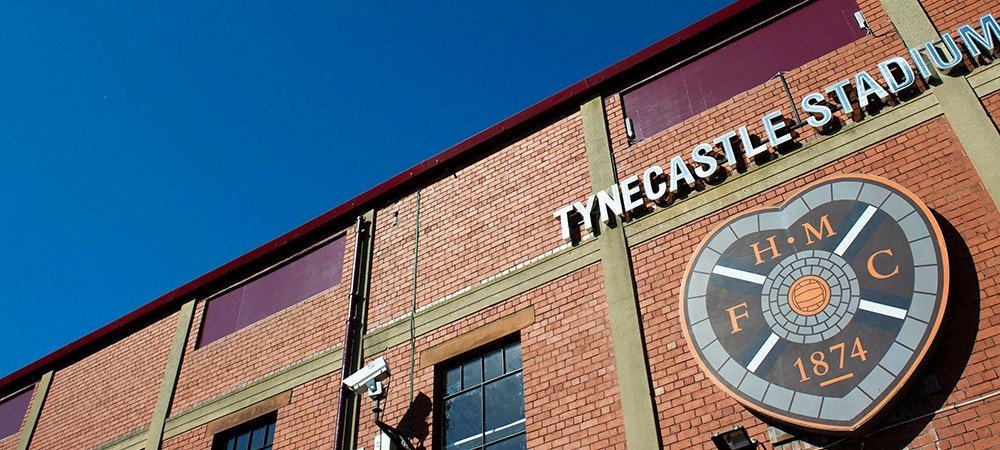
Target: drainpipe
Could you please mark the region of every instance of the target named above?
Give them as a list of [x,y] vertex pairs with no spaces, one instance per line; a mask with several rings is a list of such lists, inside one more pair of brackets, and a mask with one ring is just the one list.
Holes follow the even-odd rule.
[[[349,298],[349,308],[343,342],[343,362],[341,372],[342,380],[361,368],[363,360],[363,346],[362,337],[366,327],[367,304],[370,281],[370,273],[372,250],[372,239],[374,228],[374,211],[356,219],[356,238],[354,260],[351,277],[351,290]],[[360,397],[341,382],[336,425],[336,433],[335,450],[354,450],[357,436],[360,408]]]

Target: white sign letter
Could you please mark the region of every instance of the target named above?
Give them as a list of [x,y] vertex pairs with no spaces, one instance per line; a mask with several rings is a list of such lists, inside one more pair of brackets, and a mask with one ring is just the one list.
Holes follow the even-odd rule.
[[[810,114],[807,118],[807,123],[814,128],[820,128],[828,124],[833,118],[831,109],[822,104],[824,97],[818,93],[810,93],[803,98],[802,103],[803,110]],[[818,119],[812,114],[820,114]]]
[[859,104],[860,108],[866,108],[869,104],[869,96],[876,95],[879,99],[883,101],[889,97],[889,93],[866,71],[860,71],[855,75],[855,80]]
[[789,133],[784,133],[780,136],[778,136],[777,132],[785,128],[786,125],[783,119],[783,115],[780,110],[776,110],[765,115],[762,119],[771,147],[775,148],[793,139]]
[[692,160],[702,165],[695,168],[695,175],[702,179],[706,179],[712,176],[718,169],[718,163],[714,156],[712,155],[713,147],[708,144],[703,143],[695,147],[692,151]]
[[608,189],[613,193],[608,194],[607,190],[598,191],[597,196],[600,212],[601,221],[607,224],[610,223],[612,214],[620,216],[624,213],[620,192],[617,184]]
[[[915,75],[911,66],[906,60],[900,57],[892,57],[878,64],[879,69],[885,79],[890,91],[896,93],[913,85],[915,81]],[[890,65],[894,65],[898,67],[903,78],[902,80],[897,80],[891,69]]]
[[713,140],[713,144],[717,145],[721,144],[727,159],[727,163],[732,167],[736,167],[737,162],[734,149],[732,145],[732,139],[736,137],[736,132],[731,131]]
[[751,140],[746,126],[741,126],[738,130],[745,154],[749,158],[751,158],[767,151],[767,146],[763,144],[757,147],[754,147]]
[[842,110],[847,114],[851,114],[853,111],[853,107],[847,94],[845,88],[850,85],[850,80],[843,80],[826,88],[824,92],[835,94],[837,101],[841,107]]
[[643,173],[643,184],[645,196],[652,201],[655,201],[663,197],[667,192],[666,182],[661,181],[656,181],[654,186],[654,179],[661,177],[664,173],[662,168],[654,164]]
[[570,238],[569,212],[573,210],[573,206],[567,206],[562,208],[561,208],[552,215],[560,220],[562,237],[565,240],[571,239]]
[[641,191],[639,184],[638,176],[633,175],[619,182],[623,204],[625,212],[630,212],[643,205],[642,195],[638,195]]
[[678,184],[679,178],[683,178],[686,183],[690,186],[694,184],[695,180],[688,168],[686,164],[680,156],[675,156],[671,161],[670,187],[670,191],[674,192],[678,192]]

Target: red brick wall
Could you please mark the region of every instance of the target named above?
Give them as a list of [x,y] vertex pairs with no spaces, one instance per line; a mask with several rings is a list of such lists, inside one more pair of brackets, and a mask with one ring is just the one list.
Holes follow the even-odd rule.
[[[16,448],[20,438],[20,432],[11,435],[6,437],[0,440],[0,450],[13,450]],[[24,423],[22,420],[21,430],[23,430]]]
[[32,444],[33,449],[76,449],[91,448],[115,437],[146,426],[150,420],[160,387],[172,336],[176,328],[177,317],[175,313],[129,336],[66,368],[55,373]]
[[923,7],[940,33],[952,33],[953,37],[959,26],[969,24],[977,28],[981,17],[989,13],[1000,16],[1000,1],[996,0],[919,0]]
[[[599,265],[592,265],[488,309],[436,330],[417,339],[416,353],[533,304],[536,322],[521,331],[528,448],[624,448],[624,433],[617,389],[603,281]],[[419,400],[410,415],[418,418],[405,423],[399,422],[408,408],[410,343],[405,343],[383,352],[393,371],[384,421],[394,426],[398,424],[422,438],[423,448],[431,448],[433,416],[432,411],[434,368],[421,368],[418,357],[414,393]],[[366,398],[362,404],[363,416],[359,445],[369,448],[375,433],[368,412],[372,404]]]
[[[1000,215],[985,191],[975,171],[946,120],[937,119],[815,171],[695,221],[634,249],[635,269],[664,444],[681,448],[711,448],[707,441],[710,432],[740,424],[748,427],[755,438],[766,441],[766,426],[710,383],[695,364],[682,336],[677,308],[680,282],[695,245],[706,236],[706,231],[740,211],[763,205],[776,205],[788,198],[793,191],[823,176],[841,173],[868,173],[895,180],[913,191],[957,230],[972,256],[966,259],[961,248],[951,248],[953,289],[949,317],[945,322],[937,352],[930,356],[929,372],[934,373],[946,392],[906,402],[893,409],[913,416],[933,405],[958,403],[1000,389],[999,357],[1000,313],[1000,231],[994,226]],[[1000,417],[1000,399],[952,412],[938,413],[923,432],[905,427],[878,434],[864,442],[870,448],[880,448],[898,440],[905,444],[918,433],[918,443],[929,440],[941,444],[968,444],[978,434],[996,436]],[[964,359],[972,347],[968,363]],[[917,421],[914,426],[922,426],[926,423]]]
[[[653,163],[669,170],[669,160],[676,155],[682,155],[690,165],[690,152],[697,144],[710,143],[718,136],[744,125],[748,126],[749,133],[767,139],[760,119],[762,115],[778,109],[782,110],[787,120],[794,117],[780,79],[774,78],[770,82],[736,96],[732,99],[642,141],[629,146],[620,98],[617,94],[606,98],[606,108],[619,178],[638,175]],[[888,17],[877,0],[861,0],[859,5],[876,32],[799,68],[788,71],[785,75],[794,99],[798,102],[807,94],[814,92],[824,93],[825,88],[843,79],[852,78],[860,70],[866,70],[879,81],[883,80],[876,65],[890,56],[905,55],[906,49],[888,22]],[[818,136],[812,128],[807,126],[796,130],[798,143],[806,143]],[[846,122],[849,118],[842,113],[836,113],[837,118]],[[859,111],[855,101],[854,110]]]
[[[558,221],[551,215],[559,207],[588,193],[589,185],[580,114],[575,113],[531,134],[422,191],[420,221],[420,257],[418,275],[418,305],[422,306],[557,247],[562,244]],[[375,327],[408,312],[411,304],[414,246],[415,197],[410,195],[398,203],[378,211],[369,326]]]
[[276,425],[274,449],[292,448],[313,449],[333,449],[336,432],[336,418],[339,399],[339,389],[341,378],[339,371],[293,389],[291,404],[279,410]]
[[981,99],[981,101],[988,112],[993,119],[994,123],[1000,125],[1000,91],[987,96]]
[[206,450],[211,449],[214,436],[206,434],[206,428],[203,426],[185,432],[166,440],[162,444],[162,450],[189,450],[202,449]]
[[336,286],[201,348],[195,349],[198,334],[206,303],[200,301],[195,312],[193,329],[185,354],[172,408],[173,415],[200,402],[232,390],[341,342],[343,338],[353,264],[355,233],[352,227],[347,232],[342,282]]

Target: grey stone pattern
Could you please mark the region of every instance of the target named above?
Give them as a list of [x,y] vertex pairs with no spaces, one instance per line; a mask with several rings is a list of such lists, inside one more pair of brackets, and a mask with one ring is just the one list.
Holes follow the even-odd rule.
[[[816,187],[789,202],[780,210],[768,211],[741,218],[716,232],[702,250],[687,281],[685,307],[689,328],[697,352],[715,374],[739,392],[747,402],[779,414],[790,414],[819,422],[837,424],[850,423],[866,411],[894,385],[896,378],[908,367],[930,328],[929,324],[939,311],[935,311],[942,282],[939,278],[941,257],[926,218],[903,196],[879,184],[862,179],[842,179]],[[873,368],[857,386],[842,397],[821,396],[790,390],[767,381],[749,371],[726,353],[709,323],[706,294],[711,272],[721,255],[740,237],[762,230],[786,229],[808,211],[828,202],[839,200],[859,201],[876,207],[899,224],[910,244],[916,271],[913,301],[896,340],[881,361],[873,361]],[[767,316],[767,322],[779,337],[795,343],[813,343],[829,339],[842,329],[858,314],[869,313],[858,309],[860,290],[857,276],[845,260],[829,252],[803,251],[787,257],[769,275],[761,294],[762,306],[773,314]],[[819,315],[808,317],[797,316],[788,306],[787,293],[792,281],[806,274],[818,275],[829,283],[832,295],[830,305]]]
[[[847,327],[857,312],[860,301],[860,287],[857,276],[846,260],[835,254],[824,251],[800,251],[785,258],[771,271],[763,287],[761,298],[761,304],[765,319],[773,331],[781,338],[798,344],[808,344],[828,340]],[[794,281],[806,275],[818,276],[828,283],[831,293],[829,305],[821,312],[812,316],[802,316],[791,309],[788,296],[789,290]]]

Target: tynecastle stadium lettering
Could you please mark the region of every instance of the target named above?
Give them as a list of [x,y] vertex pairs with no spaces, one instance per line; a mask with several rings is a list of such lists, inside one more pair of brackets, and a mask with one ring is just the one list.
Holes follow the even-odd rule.
[[[758,145],[751,135],[749,125],[742,125],[691,149],[686,160],[681,154],[671,158],[666,169],[658,165],[649,166],[641,175],[633,175],[608,188],[592,194],[583,201],[576,201],[555,211],[553,216],[559,220],[563,239],[571,239],[573,228],[578,225],[584,230],[592,230],[595,218],[607,224],[616,216],[624,218],[645,205],[647,200],[658,205],[670,204],[681,190],[693,188],[698,180],[712,181],[724,164],[735,170],[744,158],[753,159],[794,142],[793,128],[802,124],[792,125],[781,109],[762,115],[758,124],[765,132]],[[918,76],[929,83],[960,65],[966,57],[991,61],[990,57],[1000,39],[1000,25],[991,13],[979,19],[981,34],[968,24],[957,29],[958,40],[949,33],[942,34],[940,42],[929,41],[908,50],[907,57],[894,56],[877,64],[881,82],[868,71],[859,71],[851,78],[845,79],[826,87],[820,92],[812,92],[802,97],[798,105],[806,114],[805,124],[817,129],[828,128],[838,108],[846,114],[855,113],[855,105],[863,110],[877,103],[884,104],[891,96],[914,86]],[[828,99],[836,104],[827,104]]]

